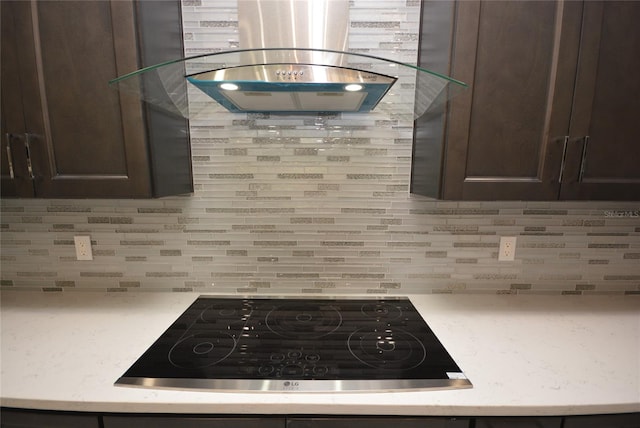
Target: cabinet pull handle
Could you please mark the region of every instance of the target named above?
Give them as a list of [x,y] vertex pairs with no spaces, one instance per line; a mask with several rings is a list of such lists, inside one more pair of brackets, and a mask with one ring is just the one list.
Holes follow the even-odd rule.
[[586,165],[587,152],[589,140],[589,136],[586,136],[582,139],[584,140],[581,159],[580,169],[579,173],[578,182],[582,182],[584,176]]
[[9,133],[5,133],[7,145],[6,147],[7,157],[8,155],[9,174],[11,179],[15,179],[15,176],[13,164],[13,160],[11,146],[11,134]]
[[31,140],[32,134],[26,133],[25,134],[25,141],[26,155],[27,165],[29,176],[31,180],[35,180],[35,176],[33,172],[33,167],[31,157]]
[[569,136],[565,136],[564,138],[563,145],[563,150],[561,163],[559,176],[558,181],[558,183],[562,183],[565,168],[566,162],[567,149],[569,140]]

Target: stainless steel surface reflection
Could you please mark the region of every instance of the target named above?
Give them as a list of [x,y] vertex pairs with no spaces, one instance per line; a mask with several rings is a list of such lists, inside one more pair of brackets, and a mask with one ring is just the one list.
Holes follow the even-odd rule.
[[432,390],[439,390],[471,388],[472,384],[466,379],[443,379],[433,380],[415,379],[409,380],[403,379],[381,380],[285,380],[263,379],[259,380],[239,379],[176,379],[154,378],[127,378],[123,377],[116,382],[121,386],[142,387],[164,389],[177,389],[222,390],[230,392],[297,392],[316,393],[339,392],[386,392],[427,389]]

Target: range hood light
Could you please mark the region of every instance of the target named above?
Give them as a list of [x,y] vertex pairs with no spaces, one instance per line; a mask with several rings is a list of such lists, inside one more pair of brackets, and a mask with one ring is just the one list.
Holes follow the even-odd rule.
[[359,84],[349,84],[344,87],[345,90],[348,91],[352,92],[359,91],[363,89],[363,86]]
[[228,83],[222,83],[218,86],[222,89],[225,90],[234,91],[239,89],[239,86],[233,83],[232,83],[226,82]]

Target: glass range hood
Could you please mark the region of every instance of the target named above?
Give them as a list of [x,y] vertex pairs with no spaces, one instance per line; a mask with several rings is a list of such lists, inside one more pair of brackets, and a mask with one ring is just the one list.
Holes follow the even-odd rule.
[[264,48],[220,52],[194,56],[153,65],[113,79],[109,84],[122,91],[135,93],[144,101],[177,115],[189,118],[206,118],[221,112],[287,114],[383,112],[399,120],[414,120],[467,87],[465,83],[414,65],[364,54],[322,49],[278,48]]

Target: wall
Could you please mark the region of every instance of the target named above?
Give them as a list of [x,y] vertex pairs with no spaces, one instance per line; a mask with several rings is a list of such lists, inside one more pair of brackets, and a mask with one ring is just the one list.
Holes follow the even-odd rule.
[[[205,121],[192,121],[193,160],[196,191],[192,196],[145,200],[2,200],[2,288],[57,290],[157,290],[256,293],[429,293],[433,292],[508,293],[640,293],[640,203],[584,202],[444,202],[408,195],[412,131],[412,122],[383,113],[365,115],[281,116],[220,114]],[[352,50],[408,61],[416,61],[419,1],[351,1],[350,46]],[[187,55],[237,48],[236,0],[216,1],[183,0]],[[75,261],[72,236],[90,233],[95,259],[92,263]],[[496,257],[500,235],[518,236],[516,262],[497,262]]]

